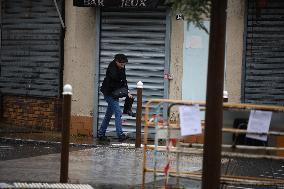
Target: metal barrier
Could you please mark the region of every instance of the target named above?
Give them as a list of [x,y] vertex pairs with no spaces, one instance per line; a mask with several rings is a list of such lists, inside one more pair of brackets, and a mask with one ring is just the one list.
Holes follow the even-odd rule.
[[[284,129],[284,107],[276,106],[259,105],[249,104],[241,104],[223,103],[223,126],[222,130],[224,143],[222,145],[222,158],[227,158],[227,169],[233,159],[238,158],[251,159],[255,160],[259,159],[272,160],[284,160],[284,156],[279,156],[276,152],[284,152],[284,147],[270,146],[257,146],[237,145],[233,139],[233,135],[244,134],[254,134],[272,136],[284,136],[284,132],[280,131]],[[147,156],[146,154],[148,150],[154,150],[155,156],[159,152],[163,152],[169,154],[176,154],[176,168],[169,171],[169,175],[176,177],[177,181],[176,183],[179,187],[179,178],[187,178],[195,180],[202,180],[202,173],[193,171],[183,172],[179,170],[180,161],[179,156],[182,154],[197,155],[202,156],[204,147],[202,143],[185,142],[183,137],[180,136],[179,119],[174,123],[169,120],[170,114],[173,110],[173,107],[182,105],[189,106],[198,104],[201,110],[205,111],[205,102],[197,101],[186,101],[166,99],[151,99],[146,103],[145,108],[144,147],[143,168],[142,189],[145,185],[145,174],[148,172],[152,172],[154,177],[154,188],[155,184],[157,173],[163,173],[166,171],[156,168],[158,159],[154,157],[153,168],[147,167]],[[237,118],[248,118],[250,110],[258,110],[271,111],[276,114],[271,121],[271,130],[267,133],[256,133],[248,132],[244,129],[232,128],[233,120]],[[284,186],[284,182],[283,178],[266,178],[254,176],[246,176],[227,174],[227,170],[220,178],[221,184],[225,185],[232,184],[239,185],[262,186]],[[149,145],[147,136],[148,134],[148,127],[155,127],[156,135],[154,145]],[[160,122],[158,119],[160,113],[162,116],[162,108],[165,104],[168,106],[167,111],[167,119]],[[149,110],[151,106],[155,106],[156,112],[155,120],[150,120]],[[169,148],[170,139],[177,139],[177,143],[173,146]],[[162,137],[165,141],[165,144],[159,146],[159,141]],[[205,127],[204,122],[203,120],[202,125],[203,130]]]
[[0,90],[0,122],[2,120],[3,114],[3,104],[2,93]]

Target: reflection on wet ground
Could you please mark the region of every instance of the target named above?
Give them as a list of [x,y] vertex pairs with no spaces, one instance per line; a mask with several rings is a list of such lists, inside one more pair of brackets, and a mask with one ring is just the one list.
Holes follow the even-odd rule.
[[[61,151],[61,144],[58,142],[48,142],[44,141],[38,142],[40,141],[26,140],[22,140],[20,139],[16,140],[14,139],[0,138],[0,161],[14,159],[31,157],[36,156],[45,155],[55,153],[60,153]],[[80,145],[71,145],[70,147],[70,151],[81,150],[86,148],[90,148],[91,147]]]
[[[93,175],[92,179],[94,183],[101,184],[116,185],[120,183],[124,185],[133,187],[141,184],[142,180],[142,173],[143,151],[142,149],[126,148],[114,148],[104,147],[106,148],[89,149],[81,151],[74,152],[75,156],[72,156],[71,161],[76,162],[84,161],[89,163],[89,174],[83,177],[88,179],[89,175]],[[187,162],[192,162],[192,164],[187,164],[187,166],[183,166],[184,170],[196,169],[200,169],[201,165],[201,159],[197,158],[189,157]],[[188,185],[192,188],[198,188],[199,184],[185,179],[181,180],[181,184],[185,186]],[[159,161],[158,166],[163,168],[166,164],[165,154],[160,154],[158,157]],[[147,153],[148,165],[150,167],[152,167],[153,161],[153,151]],[[148,173],[146,176],[146,180],[148,187],[153,181],[153,173]],[[158,180],[157,184],[160,185],[164,183],[164,176],[161,175],[157,180]]]
[[[69,160],[69,182],[74,183],[89,184],[96,188],[140,188],[142,180],[142,166],[143,150],[142,148],[136,149],[127,144],[123,147],[113,146],[104,146],[93,148],[86,148],[81,146],[81,150],[78,150],[78,147],[70,153]],[[2,152],[11,150],[11,155],[5,154],[0,162],[0,182],[5,182],[9,183],[14,182],[59,182],[60,172],[60,154],[58,153],[60,149],[49,144],[32,145],[27,143],[17,142],[14,146],[12,143],[8,144],[2,141],[1,146],[4,146]],[[181,179],[181,183],[185,186],[190,186],[190,188],[199,188],[199,182],[190,181],[185,179]],[[153,184],[153,174],[149,172],[146,176],[146,184],[147,188],[152,188]],[[160,161],[158,165],[162,167],[165,163],[165,154],[160,154],[158,157]],[[162,186],[164,185],[164,176],[158,176],[156,184]],[[151,166],[153,158],[153,152],[147,153],[148,165]],[[192,164],[192,169],[199,169],[196,167],[200,167],[200,158],[196,160],[194,167]],[[175,179],[171,178],[169,183],[174,183]]]
[[[277,179],[282,180],[284,179],[284,164],[283,160],[273,160],[263,159],[241,158],[235,158],[230,161],[222,166],[222,174],[223,174],[242,176],[258,177],[261,181],[261,178]],[[237,188],[252,189],[250,188],[259,189],[284,189],[284,186],[245,186],[239,187],[241,186],[234,186],[232,185],[228,188]]]
[[[86,145],[71,146],[69,160],[69,183],[74,183],[89,184],[96,188],[140,188],[142,181],[142,172],[143,152],[142,148],[136,149],[131,145],[126,143],[123,147],[121,144],[116,146],[114,144],[111,146],[100,146],[94,147]],[[60,144],[52,143],[43,143],[33,142],[0,140],[0,150],[1,154],[0,169],[0,182],[59,182],[60,172]],[[222,166],[222,173],[229,167],[227,174],[235,174],[249,176],[255,176],[280,179],[284,177],[284,163],[281,161],[273,161],[261,159],[260,160],[250,159],[234,159],[230,161],[224,159]],[[180,157],[181,161],[180,165],[181,171],[200,171],[202,166],[202,158],[199,156],[185,155]],[[200,182],[187,179],[180,179],[180,187],[195,189],[201,188]],[[157,167],[161,169],[165,167],[167,160],[167,155],[165,152],[157,153]],[[154,180],[153,173],[146,173],[146,188],[153,188]],[[148,151],[147,156],[147,167],[153,167],[154,151]],[[256,188],[260,189],[277,188],[275,187],[229,186],[222,188]],[[164,186],[165,177],[161,174],[157,177],[156,186]],[[173,185],[176,181],[175,178],[171,177],[169,182]],[[174,161],[170,166],[175,167]],[[170,158],[175,158],[172,154]]]

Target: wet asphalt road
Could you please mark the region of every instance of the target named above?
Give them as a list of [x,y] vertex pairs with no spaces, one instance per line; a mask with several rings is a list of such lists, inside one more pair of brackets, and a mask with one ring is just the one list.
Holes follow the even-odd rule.
[[[40,141],[27,140],[23,140],[17,139],[19,140],[0,138],[0,161],[7,160],[15,159],[32,157],[37,156],[51,154],[56,153],[60,153],[61,151],[61,143],[43,141],[39,142]],[[81,149],[92,148],[90,147],[82,145],[80,146],[71,145],[69,149],[70,151],[83,150]]]
[[[140,188],[142,181],[142,168],[143,148],[136,149],[127,144],[123,147],[115,147],[103,146],[92,148],[89,146],[73,146],[69,156],[69,183],[82,184],[89,184],[96,188],[102,188],[106,189],[115,188]],[[11,141],[0,140],[1,151],[0,172],[0,182],[12,183],[13,182],[43,182],[52,183],[59,182],[60,174],[60,145],[58,144],[41,143],[39,144],[35,142]],[[194,189],[200,188],[200,183],[196,181],[190,181],[186,179],[180,179],[182,186],[189,186]],[[146,175],[146,188],[153,188],[153,175],[150,173]],[[200,169],[200,159],[199,157],[191,167],[187,167],[187,169]],[[165,164],[165,154],[160,154],[158,158],[160,159],[158,166],[163,167]],[[164,177],[158,176],[156,183],[157,186],[164,186]],[[148,154],[148,165],[152,166],[153,154],[152,152]],[[175,183],[175,179],[170,178],[170,183]]]
[[[74,183],[89,184],[96,188],[140,188],[142,176],[142,170],[143,150],[134,148],[130,146],[120,147],[114,147],[104,146],[96,147],[81,145],[70,147],[69,166],[69,183]],[[48,143],[44,142],[4,140],[0,139],[0,152],[1,156],[0,167],[0,182],[53,182],[59,182],[60,172],[60,153],[61,147],[59,143]],[[258,176],[262,177],[284,179],[284,163],[281,161],[273,161],[257,160],[249,161],[246,159],[235,159],[230,162],[228,173],[242,175]],[[183,156],[181,167],[182,171],[200,171],[202,164],[202,157],[192,156]],[[181,185],[185,188],[197,189],[201,187],[200,182],[186,179],[181,179]],[[166,161],[166,153],[159,153],[157,157],[158,161],[158,168],[164,168]],[[148,188],[153,188],[153,174],[147,173],[146,180]],[[151,167],[154,156],[152,151],[147,154],[147,166]],[[157,176],[157,185],[163,186],[164,180],[164,176]],[[231,189],[236,188],[240,189],[249,188],[257,188],[257,187],[231,186],[226,186]],[[262,189],[267,188],[280,189],[284,187],[258,187]],[[228,164],[222,165],[223,174]],[[170,183],[175,183],[175,178],[170,178]]]

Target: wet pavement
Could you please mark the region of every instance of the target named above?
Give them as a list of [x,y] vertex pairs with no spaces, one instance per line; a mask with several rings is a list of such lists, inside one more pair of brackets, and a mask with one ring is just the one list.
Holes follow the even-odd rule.
[[[82,184],[89,184],[95,188],[140,188],[142,180],[142,162],[143,152],[142,148],[136,150],[133,146],[126,144],[123,146],[104,146],[74,151],[70,152],[69,161],[69,183]],[[16,159],[4,160],[0,161],[0,182],[12,183],[13,182],[45,182],[50,183],[59,182],[60,172],[60,153],[52,153],[52,154]],[[181,180],[182,185],[191,188],[200,188],[199,182],[182,179]],[[153,179],[153,175],[149,173],[146,177],[146,182],[147,188],[152,188]],[[163,166],[165,163],[165,157],[162,153],[159,158],[161,160],[159,166]],[[153,152],[147,153],[149,161],[148,162],[150,167],[153,157]],[[200,158],[195,161],[197,162],[191,169],[197,169],[201,164]],[[163,177],[158,177],[157,185],[163,185],[164,182]],[[175,182],[172,178],[170,182]]]
[[[55,153],[60,153],[61,151],[61,146],[60,142],[37,141],[31,140],[26,140],[7,138],[0,138],[0,159],[1,161],[6,160],[16,159],[44,155]],[[81,150],[87,148],[91,148],[91,146],[77,145],[73,144],[75,145],[71,145],[69,150],[72,151]]]
[[[70,148],[69,163],[69,183],[78,184],[89,184],[95,188],[111,189],[112,188],[140,188],[142,181],[142,174],[143,152],[142,148],[136,149],[132,143],[115,143],[107,146],[97,145],[80,145],[72,144]],[[0,183],[27,182],[58,183],[60,176],[60,143],[39,141],[7,140],[0,140],[1,161],[0,162]],[[244,159],[235,159],[230,162],[229,173],[238,173],[238,175],[253,175],[262,177],[284,179],[284,165],[283,161],[248,160]],[[181,156],[181,171],[200,171],[202,166],[202,158],[198,156]],[[197,189],[201,188],[200,182],[187,179],[180,179],[180,186],[184,188]],[[157,156],[158,162],[157,167],[163,169],[167,161],[167,153],[159,153]],[[146,188],[153,188],[153,184],[154,180],[153,173],[146,173]],[[153,167],[154,152],[150,150],[147,154],[147,167]],[[156,186],[164,186],[164,175],[159,175],[157,178]],[[257,188],[253,187],[227,186],[227,188]],[[258,187],[258,189],[273,188],[279,189],[284,187]],[[223,174],[228,164],[224,163],[222,169]],[[175,178],[170,177],[170,183],[175,183]],[[175,163],[170,165],[174,167]]]

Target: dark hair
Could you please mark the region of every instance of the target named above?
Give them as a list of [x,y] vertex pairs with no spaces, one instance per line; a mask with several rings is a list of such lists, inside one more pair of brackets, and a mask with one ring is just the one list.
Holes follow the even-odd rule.
[[125,56],[127,55],[121,54],[117,54],[114,56],[114,60],[120,62],[126,62],[127,64],[128,60],[127,57]]

